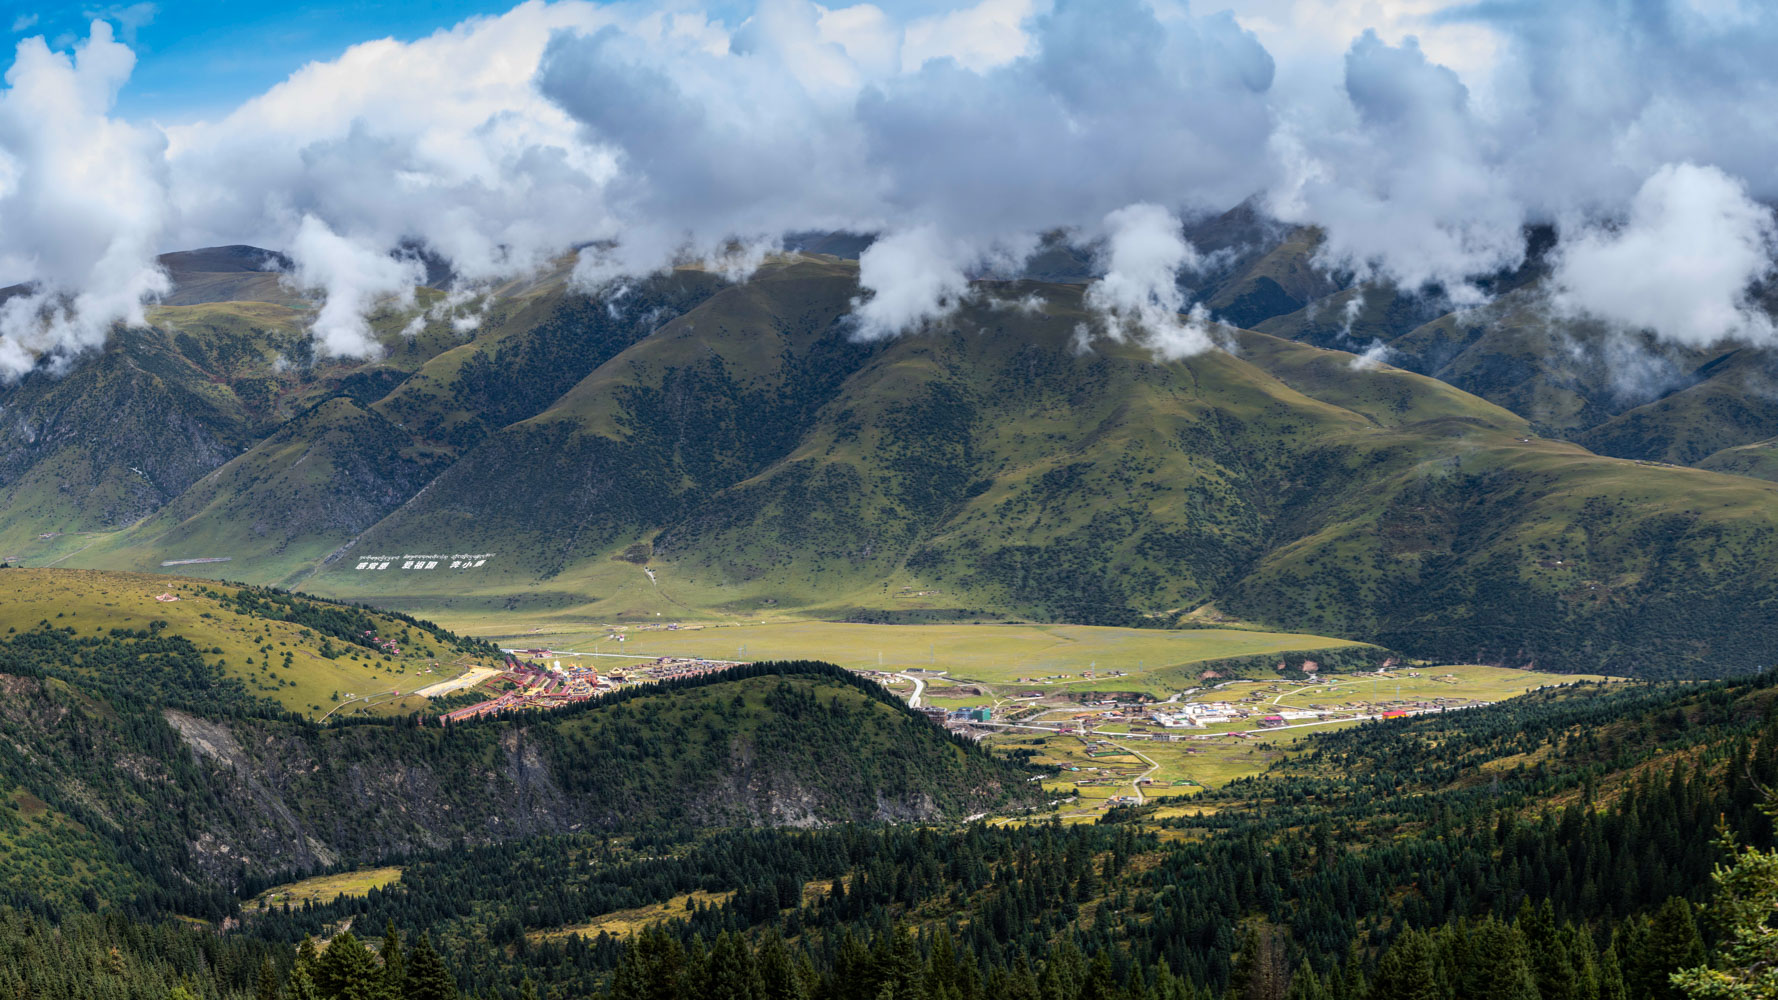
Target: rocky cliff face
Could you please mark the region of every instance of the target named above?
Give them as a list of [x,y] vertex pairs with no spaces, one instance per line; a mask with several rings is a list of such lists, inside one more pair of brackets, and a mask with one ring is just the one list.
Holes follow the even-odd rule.
[[455,727],[370,725],[324,728],[264,717],[209,719],[185,711],[134,709],[100,703],[57,682],[0,674],[6,704],[0,707],[0,793],[23,791],[98,838],[103,848],[152,881],[237,886],[246,878],[342,864],[357,864],[459,844],[490,844],[543,834],[719,826],[812,826],[859,821],[959,818],[1028,794],[1021,774],[977,750],[960,747],[929,723],[852,685],[811,676],[760,676],[665,692],[588,710]]

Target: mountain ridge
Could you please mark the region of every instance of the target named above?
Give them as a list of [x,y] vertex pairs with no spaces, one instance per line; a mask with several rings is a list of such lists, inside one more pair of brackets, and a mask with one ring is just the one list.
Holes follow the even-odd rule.
[[[1371,641],[1427,656],[1617,672],[1735,672],[1761,663],[1750,622],[1775,599],[1771,576],[1715,553],[1730,542],[1756,561],[1773,546],[1772,485],[1753,478],[1597,456],[1513,411],[1423,374],[1298,341],[1322,336],[1267,321],[1273,333],[1216,328],[1226,348],[1167,363],[1137,345],[1101,340],[1081,354],[1077,331],[1095,324],[1079,284],[985,280],[947,323],[893,340],[861,344],[851,333],[858,264],[835,256],[773,257],[745,284],[686,267],[597,300],[571,291],[559,277],[518,284],[482,304],[480,328],[464,335],[440,314],[373,316],[386,353],[376,361],[285,364],[302,343],[298,326],[254,320],[266,302],[166,307],[183,329],[132,335],[59,381],[35,375],[0,393],[28,421],[64,396],[93,398],[96,382],[119,378],[157,402],[116,417],[169,457],[138,465],[127,432],[114,448],[70,438],[53,451],[15,430],[0,544],[28,563],[155,571],[163,561],[229,558],[197,569],[435,614],[450,609],[592,619],[797,614],[870,620],[1028,620],[1173,626],[1204,606],[1274,626]],[[1307,276],[1313,233],[1266,234],[1250,216],[1223,220],[1227,290],[1259,272]],[[46,485],[74,460],[131,501],[95,507],[104,490],[73,498]],[[496,553],[472,573],[400,570],[402,553]],[[200,411],[185,398],[213,401],[200,429],[163,442],[155,413]],[[1762,439],[1718,434],[1693,450],[1708,458]],[[1659,580],[1685,580],[1682,599],[1664,595]],[[1757,449],[1726,469],[1760,468]],[[152,494],[118,467],[143,469]]]

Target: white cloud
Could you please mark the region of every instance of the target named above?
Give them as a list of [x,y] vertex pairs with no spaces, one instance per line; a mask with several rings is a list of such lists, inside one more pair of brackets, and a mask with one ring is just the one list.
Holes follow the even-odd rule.
[[1200,255],[1183,236],[1181,221],[1164,207],[1142,202],[1113,211],[1102,222],[1107,238],[1103,254],[1104,276],[1087,288],[1086,305],[1103,316],[1110,337],[1146,344],[1163,358],[1176,359],[1203,352],[1212,346],[1203,313],[1181,316],[1186,300],[1176,280],[1181,271],[1196,267]]
[[43,359],[56,361],[102,344],[115,323],[142,323],[144,299],[167,290],[166,278],[153,261],[164,235],[167,201],[163,143],[158,133],[109,117],[112,102],[135,62],[132,52],[113,38],[109,24],[99,20],[71,57],[51,51],[40,37],[22,40],[0,96],[0,269],[30,282],[31,292],[10,298],[0,310],[0,378],[15,378]]
[[382,352],[365,317],[380,302],[408,308],[413,304],[415,286],[424,276],[424,269],[417,261],[397,259],[377,247],[339,236],[317,217],[305,214],[291,244],[291,255],[297,266],[288,280],[299,289],[324,289],[328,294],[311,328],[318,352],[326,356],[375,357]]
[[1364,350],[1354,355],[1349,364],[1350,369],[1357,371],[1364,371],[1375,370],[1388,361],[1393,351],[1385,342],[1380,339],[1373,338]]
[[1592,316],[1629,331],[1647,330],[1666,340],[1699,348],[1731,339],[1771,344],[1775,335],[1771,319],[1748,300],[1748,286],[1771,273],[1775,230],[1772,210],[1750,199],[1744,185],[1715,168],[1679,163],[1661,168],[1642,185],[1630,204],[1628,216],[1616,227],[1584,226],[1565,238],[1556,267],[1557,305],[1568,312]]
[[1032,53],[1032,40],[1024,29],[1025,23],[1038,12],[1036,0],[982,0],[973,6],[920,18],[907,26],[901,52],[901,66],[908,70],[916,70],[932,59],[950,59],[967,69],[978,72],[990,70]]
[[[180,224],[173,238],[182,247],[239,241],[286,249],[327,300],[363,301],[351,272],[305,256],[312,247],[335,253],[337,245],[314,237],[317,225],[361,250],[387,254],[403,245],[424,244],[473,284],[534,270],[579,241],[613,235],[602,192],[615,167],[609,154],[582,141],[571,118],[536,91],[532,81],[554,32],[594,30],[611,20],[608,11],[588,5],[531,2],[497,18],[476,19],[412,43],[383,40],[357,45],[333,62],[312,64],[219,121],[170,129],[173,200]],[[325,351],[341,355],[370,347],[332,308],[313,331]],[[673,31],[673,25],[657,20],[657,31]]]
[[[1615,0],[1555,4],[1341,3],[1334,0],[1237,0],[1233,13],[1198,14],[1182,0],[976,0],[908,19],[889,5],[760,0],[745,21],[728,25],[680,8],[530,0],[497,17],[479,17],[413,42],[370,41],[302,70],[218,120],[159,130],[111,118],[110,99],[130,71],[130,53],[99,26],[74,59],[24,41],[0,106],[0,281],[33,281],[40,292],[0,312],[0,349],[10,370],[96,343],[160,289],[156,250],[243,241],[288,250],[329,305],[315,331],[326,351],[370,350],[370,340],[342,315],[386,294],[392,263],[363,280],[338,259],[369,263],[416,244],[445,259],[471,291],[593,242],[576,273],[587,284],[631,277],[695,256],[742,277],[784,232],[841,229],[883,235],[862,265],[859,330],[878,336],[941,318],[976,274],[1004,272],[1055,228],[1108,239],[1107,274],[1093,292],[1106,304],[1137,287],[1153,316],[1169,315],[1168,260],[1160,219],[1228,207],[1261,192],[1282,218],[1324,231],[1323,264],[1473,302],[1483,276],[1521,262],[1525,224],[1558,221],[1573,244],[1563,257],[1568,307],[1676,339],[1766,336],[1744,295],[1771,248],[1720,183],[1672,175],[1667,163],[1694,163],[1757,200],[1778,198],[1778,7],[1735,0],[1651,0],[1630,17]],[[1642,261],[1658,238],[1693,239],[1695,275],[1681,288],[1593,263]],[[135,24],[153,8],[137,4],[107,14]],[[1683,226],[1674,215],[1696,209],[1708,218]]]
[[860,255],[860,283],[873,293],[854,301],[854,313],[860,338],[868,340],[882,339],[936,320],[951,312],[968,292],[968,282],[963,270],[972,255],[968,248],[947,240],[930,225],[898,231],[874,243]]
[[1491,137],[1471,106],[1469,90],[1452,70],[1429,61],[1412,36],[1393,47],[1368,30],[1351,47],[1345,56],[1344,85],[1353,117],[1343,128],[1317,133],[1283,132],[1275,148],[1291,168],[1289,182],[1273,190],[1272,205],[1287,220],[1324,226],[1327,236],[1321,255],[1327,264],[1392,281],[1411,290],[1438,284],[1457,301],[1476,298],[1468,279],[1521,263],[1526,213],[1495,158]]

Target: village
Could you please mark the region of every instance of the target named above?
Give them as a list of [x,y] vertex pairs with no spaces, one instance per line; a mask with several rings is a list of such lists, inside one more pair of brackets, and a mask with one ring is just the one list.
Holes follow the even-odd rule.
[[[1487,705],[1549,683],[1566,683],[1573,679],[1481,665],[1411,664],[1392,659],[1360,671],[1324,671],[1314,659],[1277,660],[1269,671],[1232,676],[1217,665],[1154,664],[1125,654],[1107,665],[1090,654],[1075,660],[1007,652],[987,658],[946,657],[939,642],[929,642],[917,666],[905,652],[891,665],[881,651],[856,642],[836,647],[845,668],[898,696],[912,711],[960,738],[982,743],[1046,772],[1035,776],[1065,819],[1087,821],[1111,808],[1188,794],[1259,772],[1315,732]],[[762,658],[751,649],[770,633],[662,621],[601,626],[573,636],[555,636],[548,646],[514,635],[500,667],[480,667],[417,693],[451,699],[437,706],[441,723],[573,705],[633,686],[697,676],[800,651],[774,648]]]
[[[1454,675],[1424,676],[1418,671],[1315,677],[1302,684],[1256,679],[1232,679],[1181,692],[1162,701],[1142,692],[1092,692],[1067,686],[1080,681],[1104,681],[1125,675],[1122,671],[1016,678],[1020,685],[1057,685],[1001,691],[1004,686],[951,678],[943,671],[909,669],[900,673],[861,669],[860,674],[908,695],[910,705],[936,723],[978,740],[1006,728],[1062,734],[1108,732],[1127,740],[1172,742],[1228,735],[1237,737],[1267,730],[1395,718],[1486,703],[1459,689]],[[1451,685],[1449,693],[1425,693],[1426,682]],[[1415,690],[1404,697],[1402,683]]]
[[661,657],[599,673],[593,665],[576,661],[578,654],[541,648],[507,650],[504,669],[480,679],[466,690],[494,694],[488,699],[438,715],[439,722],[452,723],[518,710],[545,710],[585,701],[630,685],[651,683],[697,676],[738,666],[734,661]]
[[1089,670],[1031,676],[1004,676],[993,683],[954,677],[941,670],[863,671],[903,694],[918,711],[956,735],[984,743],[1050,773],[1037,777],[1066,821],[1090,821],[1105,810],[1193,794],[1263,770],[1316,731],[1476,707],[1536,685],[1523,675],[1474,665],[1421,668],[1393,665],[1359,673],[1287,675],[1230,678],[1199,674],[1198,685],[1159,699],[1124,672]]
[[[941,669],[906,668],[899,671],[853,667],[854,672],[901,695],[919,714],[963,737],[979,740],[1016,731],[1069,735],[1114,734],[1121,740],[1166,742],[1249,737],[1265,731],[1394,718],[1483,704],[1451,674],[1426,674],[1412,669],[1381,670],[1361,675],[1309,675],[1302,683],[1246,678],[1223,679],[1209,672],[1197,686],[1161,700],[1142,690],[1113,690],[1121,686],[1141,687],[1124,669],[1006,677],[994,683],[956,677]],[[439,687],[453,694],[469,690],[486,698],[439,714],[440,721],[452,723],[510,711],[553,708],[584,701],[631,685],[695,676],[732,667],[746,661],[669,655],[646,656],[533,647],[504,649],[504,667]],[[616,657],[620,664],[598,668],[593,657]],[[620,643],[630,637],[615,630],[606,639]],[[676,623],[654,628],[677,632]]]

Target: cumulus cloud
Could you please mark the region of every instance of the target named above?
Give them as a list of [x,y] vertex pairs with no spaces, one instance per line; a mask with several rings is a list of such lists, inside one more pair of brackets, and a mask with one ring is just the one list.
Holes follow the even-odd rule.
[[415,41],[371,40],[298,72],[219,119],[167,128],[117,120],[109,109],[132,58],[101,22],[71,56],[26,38],[0,95],[0,279],[32,286],[0,307],[0,375],[95,344],[165,288],[155,251],[244,241],[287,251],[320,302],[313,333],[326,354],[375,351],[362,317],[412,276],[400,251],[417,246],[451,266],[459,296],[543,267],[580,246],[576,277],[589,288],[698,258],[741,278],[788,232],[843,230],[880,236],[862,259],[855,328],[877,338],[940,321],[981,275],[1005,274],[1057,229],[1105,247],[1090,297],[1107,330],[1175,355],[1206,343],[1176,283],[1197,259],[1176,222],[1256,197],[1283,221],[1319,228],[1322,266],[1468,303],[1483,299],[1487,276],[1523,263],[1525,225],[1558,222],[1564,241],[1553,299],[1561,308],[1684,343],[1771,337],[1745,289],[1768,270],[1770,227],[1750,205],[1778,196],[1778,11],[1767,5],[1651,0],[1627,12],[1617,0],[1540,4],[1409,2],[1372,8],[1310,0],[1236,0],[1233,11],[1202,13],[1181,0],[968,0],[909,19],[889,5],[763,0],[729,23],[673,5],[528,1],[499,16],[477,17]]
[[1109,213],[1103,222],[1107,237],[1103,254],[1104,276],[1088,287],[1085,303],[1104,317],[1108,334],[1114,339],[1144,343],[1165,359],[1175,359],[1199,353],[1212,346],[1202,311],[1183,316],[1185,297],[1178,283],[1179,273],[1198,264],[1199,254],[1184,237],[1179,219],[1162,206],[1141,202]]
[[1467,87],[1451,69],[1429,61],[1412,36],[1392,47],[1368,29],[1345,54],[1343,87],[1353,116],[1343,129],[1304,134],[1300,122],[1280,131],[1273,146],[1288,167],[1287,180],[1272,191],[1272,204],[1288,220],[1322,226],[1327,236],[1320,255],[1326,264],[1415,289],[1437,284],[1458,301],[1477,298],[1469,279],[1522,262],[1524,207],[1513,195],[1484,124],[1476,116]]
[[1773,272],[1771,256],[1777,234],[1771,209],[1752,201],[1744,185],[1715,167],[1680,164],[1662,167],[1642,185],[1630,204],[1628,217],[1614,227],[1585,227],[1564,242],[1556,265],[1556,303],[1567,312],[1588,315],[1629,331],[1647,330],[1675,343],[1702,347],[1733,339],[1765,344],[1773,341],[1773,321],[1747,298],[1749,285]]
[[[606,198],[621,234],[618,247],[588,266],[598,274],[660,266],[675,254],[705,254],[725,241],[825,229],[882,232],[885,238],[861,260],[860,332],[873,337],[944,314],[974,273],[1000,273],[1037,245],[1039,233],[1059,227],[1094,228],[1107,212],[1139,200],[1221,209],[1252,192],[1270,128],[1265,96],[1274,69],[1264,49],[1229,16],[1163,15],[1139,0],[1062,0],[1041,16],[992,0],[968,11],[968,21],[998,28],[948,33],[953,51],[934,50],[938,32],[902,49],[905,71],[875,76],[851,52],[874,50],[858,25],[881,24],[874,14],[857,17],[846,34],[826,27],[831,15],[802,0],[770,0],[725,50],[691,38],[618,26],[587,34],[559,36],[550,46],[539,81],[540,89],[581,122],[587,142],[612,151],[618,165]],[[1020,43],[985,47],[982,38],[1026,24]]]
[[967,293],[968,284],[957,261],[968,252],[946,242],[933,227],[925,226],[897,232],[875,242],[860,255],[861,275],[868,275],[865,285],[875,292],[854,301],[854,314],[861,339],[881,339],[930,322],[950,312]]
[[375,357],[382,351],[365,317],[376,305],[387,301],[400,308],[413,305],[415,285],[424,278],[424,268],[418,261],[393,257],[336,234],[319,218],[304,215],[290,248],[295,267],[289,281],[300,289],[326,289],[326,298],[311,328],[318,352],[326,356]]
[[159,134],[110,117],[112,102],[134,65],[133,53],[115,39],[107,22],[96,21],[71,56],[51,51],[40,37],[21,41],[0,98],[0,271],[24,279],[28,288],[0,305],[0,378],[15,378],[43,360],[56,362],[103,343],[115,323],[142,323],[144,299],[167,291],[167,279],[155,263],[167,211],[166,168]]

